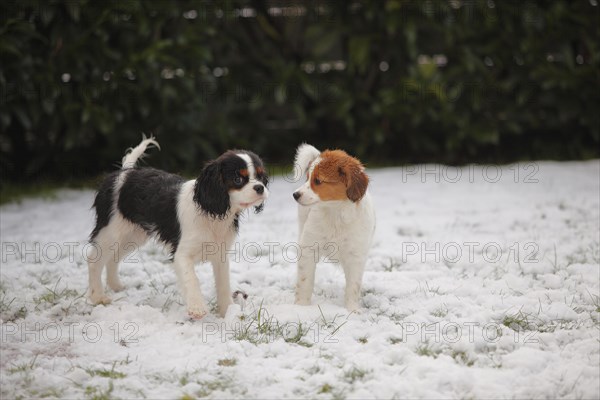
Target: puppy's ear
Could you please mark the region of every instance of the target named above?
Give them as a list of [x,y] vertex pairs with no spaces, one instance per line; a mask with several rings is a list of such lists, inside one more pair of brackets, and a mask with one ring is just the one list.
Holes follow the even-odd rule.
[[220,162],[215,160],[206,164],[196,181],[194,192],[194,200],[203,212],[214,218],[224,218],[230,208],[230,203],[229,194],[222,178]]
[[294,169],[294,177],[296,181],[301,181],[305,178],[311,163],[320,155],[320,151],[311,145],[305,143],[300,145],[297,149],[295,158]]
[[339,174],[346,186],[346,195],[352,202],[356,202],[362,199],[366,192],[369,181],[368,177],[364,171],[364,166],[356,159],[352,158],[352,162],[339,167],[338,170]]

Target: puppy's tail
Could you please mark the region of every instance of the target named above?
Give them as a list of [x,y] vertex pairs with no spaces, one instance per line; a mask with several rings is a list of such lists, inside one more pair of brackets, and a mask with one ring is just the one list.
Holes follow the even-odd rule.
[[139,145],[133,148],[128,149],[126,154],[122,160],[122,169],[127,169],[134,168],[138,160],[139,159],[144,157],[145,150],[150,146],[154,146],[160,150],[160,146],[154,137],[147,138],[143,134],[143,139]]

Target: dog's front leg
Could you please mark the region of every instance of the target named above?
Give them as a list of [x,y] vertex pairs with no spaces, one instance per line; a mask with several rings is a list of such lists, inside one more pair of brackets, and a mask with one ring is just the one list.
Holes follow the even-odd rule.
[[364,270],[365,261],[361,260],[351,260],[342,264],[345,275],[346,284],[345,291],[345,306],[348,311],[358,311],[360,308],[359,304],[362,282],[362,278]]
[[295,300],[295,304],[304,305],[310,305],[315,278],[316,259],[315,258],[314,246],[301,246],[300,248],[301,252],[298,259],[298,271]]
[[220,260],[218,257],[210,260],[213,266],[213,269],[215,280],[217,296],[218,312],[221,317],[225,316],[228,308],[232,303],[232,295],[230,285],[229,261],[226,254],[222,254]]
[[194,263],[192,258],[188,257],[179,257],[175,256],[174,265],[180,286],[182,289],[187,307],[187,312],[190,317],[196,319],[201,319],[208,313],[208,309],[200,288],[200,284],[194,269]]

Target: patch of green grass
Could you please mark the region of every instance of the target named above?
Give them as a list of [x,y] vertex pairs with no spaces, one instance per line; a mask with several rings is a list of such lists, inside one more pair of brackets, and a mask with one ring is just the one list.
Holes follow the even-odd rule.
[[305,371],[310,375],[316,375],[321,373],[322,372],[322,368],[317,364],[316,364],[311,367],[310,367]]
[[25,185],[5,184],[0,187],[0,205],[12,203],[19,203],[26,198],[40,198],[50,200],[56,199],[56,192],[61,186],[46,183],[37,185],[29,184]]
[[224,358],[226,359],[222,359],[218,360],[217,365],[221,366],[225,366],[229,367],[237,365],[237,360],[233,358]]
[[428,342],[426,342],[418,345],[415,350],[415,353],[421,356],[425,356],[435,358],[439,355],[441,351],[433,348]]
[[116,362],[115,360],[110,370],[105,368],[100,369],[96,369],[84,368],[85,371],[92,377],[97,376],[114,379],[121,379],[126,377],[126,374],[115,370]]
[[35,397],[40,398],[53,398],[57,399],[62,398],[64,397],[63,390],[53,387],[54,388],[47,389],[41,392],[34,392],[30,393]]
[[[178,299],[178,294],[173,288],[167,295],[167,299],[166,297],[165,301],[161,307],[161,312],[165,313],[168,312],[173,304],[177,304],[177,305],[181,306],[185,305],[180,301]],[[215,306],[215,311],[212,312],[216,312],[216,304]]]
[[285,342],[288,343],[292,343],[300,345],[306,347],[311,347],[313,344],[302,340],[308,333],[308,329],[303,328],[301,321],[296,324],[287,324],[283,326],[282,330]]
[[2,295],[0,297],[0,314],[4,314],[6,312],[10,310],[10,307],[16,298],[16,297],[11,298],[13,299],[8,300],[4,291],[2,291]]
[[448,309],[445,304],[443,304],[437,308],[430,313],[433,316],[441,318],[446,317],[448,313]]
[[346,317],[346,320],[341,323],[337,322],[337,319],[343,315],[339,314],[334,315],[332,319],[327,319],[321,308],[321,306],[317,306],[321,315],[320,327],[325,329],[330,330],[329,335],[329,339],[333,338],[338,331],[345,325],[348,323],[348,318],[350,315],[349,313]]
[[518,332],[528,330],[530,330],[530,323],[527,315],[520,311],[518,313],[511,315],[505,315],[501,321],[501,324],[513,330]]
[[415,310],[414,312],[412,309],[410,313],[400,313],[396,312],[392,313],[389,317],[391,321],[392,321],[397,325],[402,323],[407,316],[414,314]]
[[[179,379],[179,385],[185,386],[192,382],[198,385],[201,388],[195,392],[184,392],[180,399],[185,400],[210,397],[213,397],[213,392],[219,391],[224,392],[228,391],[235,392],[235,396],[231,393],[227,398],[235,397],[238,398],[246,393],[246,389],[241,388],[230,375],[228,375],[226,370],[219,370],[214,378],[206,379],[198,379],[199,370],[187,370]],[[217,364],[224,366],[233,366],[237,364],[236,359],[221,359]],[[168,380],[164,375],[160,375],[156,378],[161,381]],[[178,380],[174,377],[170,379]],[[223,397],[222,393],[219,397]]]
[[24,184],[19,184],[8,182],[4,182],[0,187],[0,205],[12,203],[18,203],[27,198],[40,198],[50,200],[56,199],[56,192],[61,189],[94,189],[100,178],[93,178],[91,179],[64,181],[60,182],[48,181],[44,181],[32,182]]
[[383,270],[386,272],[391,272],[395,270],[399,270],[402,265],[402,263],[398,258],[394,257],[388,257],[388,261],[383,264]]
[[451,355],[455,360],[457,363],[468,366],[469,367],[473,366],[475,362],[475,360],[471,359],[466,352],[462,351],[458,351],[454,350]]
[[36,355],[28,362],[24,362],[17,364],[13,364],[13,366],[8,369],[9,374],[22,373],[27,373],[33,370],[37,359],[37,355]]
[[600,313],[600,296],[590,293],[588,289],[588,294],[590,297],[592,305],[595,307],[595,312]]
[[261,303],[260,307],[253,316],[249,318],[240,319],[240,324],[235,329],[234,339],[238,341],[248,341],[254,344],[267,343],[282,335],[279,322],[272,316],[270,316],[268,312]]
[[254,344],[269,343],[278,339],[282,339],[286,342],[300,345],[306,347],[311,347],[313,344],[303,340],[306,336],[309,330],[305,328],[301,322],[281,324],[278,320],[271,316],[261,303],[257,311],[251,316],[246,316],[238,323],[234,329],[234,340],[241,341],[247,341]]
[[199,381],[198,383],[201,385],[201,389],[195,393],[197,397],[204,398],[210,396],[213,392],[218,391],[225,391],[234,387],[236,385],[231,378],[222,376],[212,380]]
[[351,384],[357,381],[362,380],[368,375],[370,371],[365,369],[359,368],[355,366],[354,366],[350,369],[345,371],[344,374],[344,380]]
[[333,387],[327,383],[325,383],[325,384],[321,386],[318,392],[319,393],[331,393],[333,389]]
[[428,282],[426,280],[425,282],[425,287],[422,286],[421,282],[418,283],[418,287],[412,292],[416,294],[421,293],[426,297],[432,297],[436,295],[442,295],[447,294],[441,290],[439,286],[430,286]]
[[38,306],[46,305],[53,306],[57,304],[64,299],[78,299],[83,298],[84,294],[81,294],[74,289],[70,289],[66,286],[62,289],[58,289],[59,284],[61,279],[59,278],[55,284],[54,288],[50,288],[46,287],[46,293],[39,297],[34,298],[34,303]]
[[112,399],[111,395],[114,389],[114,386],[111,380],[108,383],[108,388],[104,389],[97,386],[86,386],[84,393],[86,397],[91,400],[108,400]]
[[[192,378],[195,377],[199,372],[199,370],[187,370],[179,377],[178,381],[181,386],[185,386],[187,385],[191,382],[197,382]],[[177,380],[177,376],[169,376],[159,375],[161,374],[157,375],[156,376],[155,380],[160,381],[170,381]]]
[[404,342],[402,338],[395,337],[390,337],[388,340],[390,343],[391,344],[393,345]]
[[341,323],[341,324],[335,321],[342,315],[337,314],[330,320],[327,319],[324,314],[320,306],[318,306],[321,316],[321,327],[331,330],[330,335],[333,336],[348,322],[347,317],[348,319],[349,314],[346,318],[346,320]]
[[5,292],[3,290],[0,296],[0,318],[5,322],[13,322],[17,320],[25,318],[29,312],[25,306],[20,307],[15,310],[12,309],[12,305],[16,299],[16,297],[14,297],[9,300],[8,299]]
[[364,344],[368,343],[368,337],[366,336],[365,336],[358,338],[357,341],[362,344]]

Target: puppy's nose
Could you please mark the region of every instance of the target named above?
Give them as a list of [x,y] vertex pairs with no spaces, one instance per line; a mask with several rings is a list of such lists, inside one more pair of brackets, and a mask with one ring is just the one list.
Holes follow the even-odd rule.
[[299,192],[295,192],[293,193],[293,197],[296,201],[297,200],[301,197],[301,193]]
[[262,185],[256,184],[258,185],[254,185],[253,188],[258,194],[263,194],[264,192],[264,186]]

